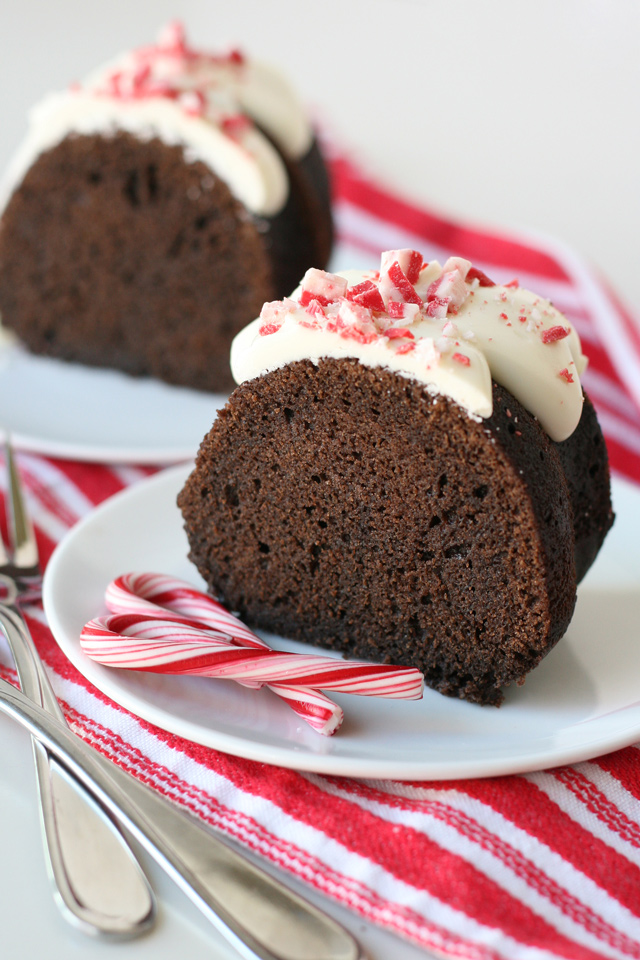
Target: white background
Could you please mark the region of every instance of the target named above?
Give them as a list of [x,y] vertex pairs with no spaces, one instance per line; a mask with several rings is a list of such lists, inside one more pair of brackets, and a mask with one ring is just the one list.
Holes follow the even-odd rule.
[[[401,192],[438,210],[482,224],[530,230],[556,235],[598,266],[636,313],[640,208],[640,4],[635,0],[446,0],[322,0],[231,0],[225,3],[112,0],[105,4],[67,0],[4,0],[0,12],[0,167],[4,166],[26,129],[25,111],[49,89],[61,88],[126,47],[148,42],[167,19],[184,18],[194,45],[222,50],[232,45],[283,66],[330,135],[371,172]],[[42,869],[28,738],[0,717],[0,850],[0,923],[3,955],[13,960],[34,956],[73,957],[227,957],[218,940],[166,883],[161,890],[163,902],[173,904],[157,933],[139,945],[95,946],[68,931],[51,904]],[[402,957],[384,936],[365,936],[372,958]]]
[[71,0],[4,0],[0,14],[1,168],[25,131],[25,111],[49,89],[62,88],[123,48],[148,42],[162,23],[177,16],[186,21],[193,44],[223,50],[232,45],[282,65],[334,137],[374,173],[399,190],[440,210],[482,223],[530,229],[558,236],[599,266],[638,314],[636,283],[640,234],[640,4],[635,0],[448,0],[321,0],[251,0],[172,2],[168,0],[114,0],[101,4]]

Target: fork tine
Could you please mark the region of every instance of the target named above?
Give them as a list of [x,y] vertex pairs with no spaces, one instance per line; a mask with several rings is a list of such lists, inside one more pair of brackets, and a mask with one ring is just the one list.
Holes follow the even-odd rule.
[[13,549],[12,564],[18,570],[30,575],[38,573],[39,559],[35,535],[31,521],[26,509],[20,481],[11,446],[8,437],[5,441],[5,461],[8,478],[8,496],[9,519]]
[[[10,562],[10,559],[5,546],[3,535],[0,529],[0,570],[9,566]],[[5,462],[5,470],[6,468],[6,460]],[[8,512],[7,514],[7,522],[8,520]]]
[[3,538],[0,531],[0,570],[5,567],[8,567],[9,563],[10,563],[8,555],[4,545]]

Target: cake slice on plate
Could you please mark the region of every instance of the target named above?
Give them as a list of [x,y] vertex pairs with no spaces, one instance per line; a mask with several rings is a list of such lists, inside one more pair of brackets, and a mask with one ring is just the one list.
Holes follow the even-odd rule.
[[239,384],[202,443],[194,470],[179,497],[193,560],[212,592],[251,625],[358,657],[419,667],[428,684],[443,693],[483,704],[500,704],[505,686],[522,681],[565,633],[574,611],[577,584],[594,559],[613,520],[606,449],[594,410],[579,383],[586,362],[574,327],[548,301],[512,284],[498,285],[461,257],[427,264],[416,250],[383,253],[380,271],[334,275],[311,269],[292,298],[265,304],[260,316],[233,341],[232,368]]
[[0,226],[0,309],[3,321],[33,352],[92,365],[106,366],[204,390],[225,391],[233,387],[228,360],[232,337],[258,313],[263,302],[288,293],[308,266],[327,263],[333,241],[327,170],[307,118],[292,90],[277,71],[234,52],[218,56],[189,47],[181,27],[175,23],[151,46],[132,51],[63,93],[49,95],[31,114],[29,131],[5,178]]

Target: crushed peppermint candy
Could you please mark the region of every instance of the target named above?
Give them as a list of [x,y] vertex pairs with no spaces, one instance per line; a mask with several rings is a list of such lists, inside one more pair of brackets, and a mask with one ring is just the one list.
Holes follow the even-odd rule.
[[[225,134],[238,142],[247,131],[253,129],[253,121],[239,109],[232,95],[222,89],[217,71],[224,70],[236,73],[245,69],[246,61],[244,55],[236,49],[221,56],[198,50],[188,45],[183,24],[174,20],[161,31],[156,43],[131,51],[126,62],[117,64],[104,75],[92,91],[97,97],[106,97],[122,101],[139,101],[155,99],[169,100],[177,104],[188,117],[204,117],[216,123]],[[74,92],[83,92],[80,84],[74,84],[70,89]]]
[[[444,321],[437,347],[438,358],[445,353],[462,366],[471,366],[470,358],[461,352],[452,353],[446,338],[460,338],[467,341],[478,340],[473,329],[461,334],[453,320],[477,287],[491,288],[497,286],[486,274],[461,257],[450,257],[441,268],[435,263],[435,276],[429,274],[430,265],[417,250],[400,249],[383,252],[379,271],[371,271],[351,286],[345,277],[315,268],[307,270],[297,293],[297,297],[266,303],[260,314],[259,335],[269,336],[279,331],[288,316],[295,316],[301,326],[337,334],[342,338],[361,344],[393,341],[398,356],[411,352],[414,346],[405,342],[416,339],[410,328],[421,320]],[[529,332],[537,331],[544,325],[540,308],[520,305],[517,316]],[[539,332],[543,343],[553,343],[569,336],[571,328],[556,324]],[[519,281],[514,279],[496,291],[495,298],[505,304],[510,301],[510,292],[519,289]],[[498,315],[508,328],[512,326],[509,314],[503,309]],[[428,366],[437,362],[431,350],[427,348]]]
[[415,339],[414,334],[407,328],[388,328],[386,335],[389,339],[404,338],[402,337],[413,339]]
[[470,366],[471,361],[469,357],[465,355],[458,352],[452,354],[452,359],[458,363],[464,366]]
[[346,297],[348,282],[342,277],[311,267],[306,273],[301,284],[301,292],[299,301],[302,306],[307,306],[313,299],[324,306]]
[[370,280],[366,280],[348,289],[346,295],[348,299],[372,310],[379,312],[384,312],[385,308],[385,304],[377,284]]
[[[321,328],[362,344],[385,340],[395,341],[414,337],[408,328],[423,319],[447,319],[449,315],[455,315],[471,292],[471,286],[464,281],[471,266],[470,262],[458,257],[450,257],[439,276],[427,283],[421,280],[429,265],[418,251],[406,249],[383,252],[380,272],[374,272],[350,287],[345,277],[314,268],[307,270],[297,294],[297,300],[265,303],[260,316],[259,334],[267,337],[279,330],[287,316],[296,309],[303,308],[303,316],[299,324],[315,329]],[[453,336],[458,334],[451,322],[444,326],[444,333]]]
[[542,342],[546,344],[561,340],[569,336],[570,332],[569,328],[557,325],[542,331],[541,337]]
[[491,287],[496,285],[494,281],[493,281],[481,270],[472,266],[467,273],[467,281],[470,282],[477,279],[479,287]]
[[[517,279],[500,286],[462,257],[449,257],[443,265],[427,261],[416,251],[406,249],[383,252],[379,271],[353,271],[340,275],[309,269],[298,291],[280,304],[266,304],[258,322],[247,329],[247,337],[232,355],[232,366],[237,383],[300,359],[355,358],[369,367],[386,367],[402,376],[423,382],[430,391],[450,397],[472,416],[490,417],[493,403],[491,380],[495,380],[524,402],[554,441],[568,438],[576,427],[583,407],[579,377],[586,363],[573,325],[546,299],[521,288]],[[260,339],[282,331],[280,338],[260,346]]]

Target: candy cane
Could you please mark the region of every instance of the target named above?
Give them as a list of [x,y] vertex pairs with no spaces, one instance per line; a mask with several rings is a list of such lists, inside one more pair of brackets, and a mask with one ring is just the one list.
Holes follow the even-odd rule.
[[274,692],[281,698],[303,719],[313,728],[323,735],[330,736],[338,730],[343,721],[343,710],[319,691],[310,688],[280,684],[268,686]]
[[159,608],[164,619],[171,619],[175,616],[192,620],[229,634],[247,646],[269,647],[244,624],[217,601],[183,581],[163,574],[145,573],[130,573],[119,577],[110,583],[106,590],[105,601],[110,613],[146,613],[157,617]]
[[93,659],[105,665],[161,673],[189,674],[215,677],[259,684],[284,683],[361,695],[408,699],[418,699],[422,693],[422,676],[415,669],[357,661],[349,661],[316,655],[279,652],[266,648],[259,649],[237,646],[223,633],[207,629],[199,629],[185,622],[151,619],[141,614],[125,614],[99,618],[91,621],[84,627],[80,638],[82,649]]
[[245,686],[257,688],[265,685],[281,698],[303,719],[322,734],[329,735],[338,729],[344,717],[341,708],[320,692],[320,688],[371,696],[416,699],[422,696],[423,678],[420,672],[411,668],[337,659],[307,654],[293,654],[274,651],[238,619],[215,600],[182,581],[162,574],[132,573],[119,577],[108,585],[105,599],[112,616],[93,619],[83,629],[80,640],[83,651],[93,659],[108,666],[160,673],[200,675],[231,679]]
[[[147,573],[130,573],[117,578],[107,587],[105,599],[108,609],[115,613],[140,612],[152,616],[170,617],[176,621],[200,627],[205,625],[229,634],[241,645],[269,649],[268,645],[214,599],[181,580],[161,574]],[[322,734],[330,735],[339,728],[343,720],[343,712],[340,707],[317,690],[298,689],[293,696],[292,688],[279,684],[267,684],[269,689],[288,704],[294,712]],[[246,679],[237,681],[246,687],[261,687],[262,683]]]

